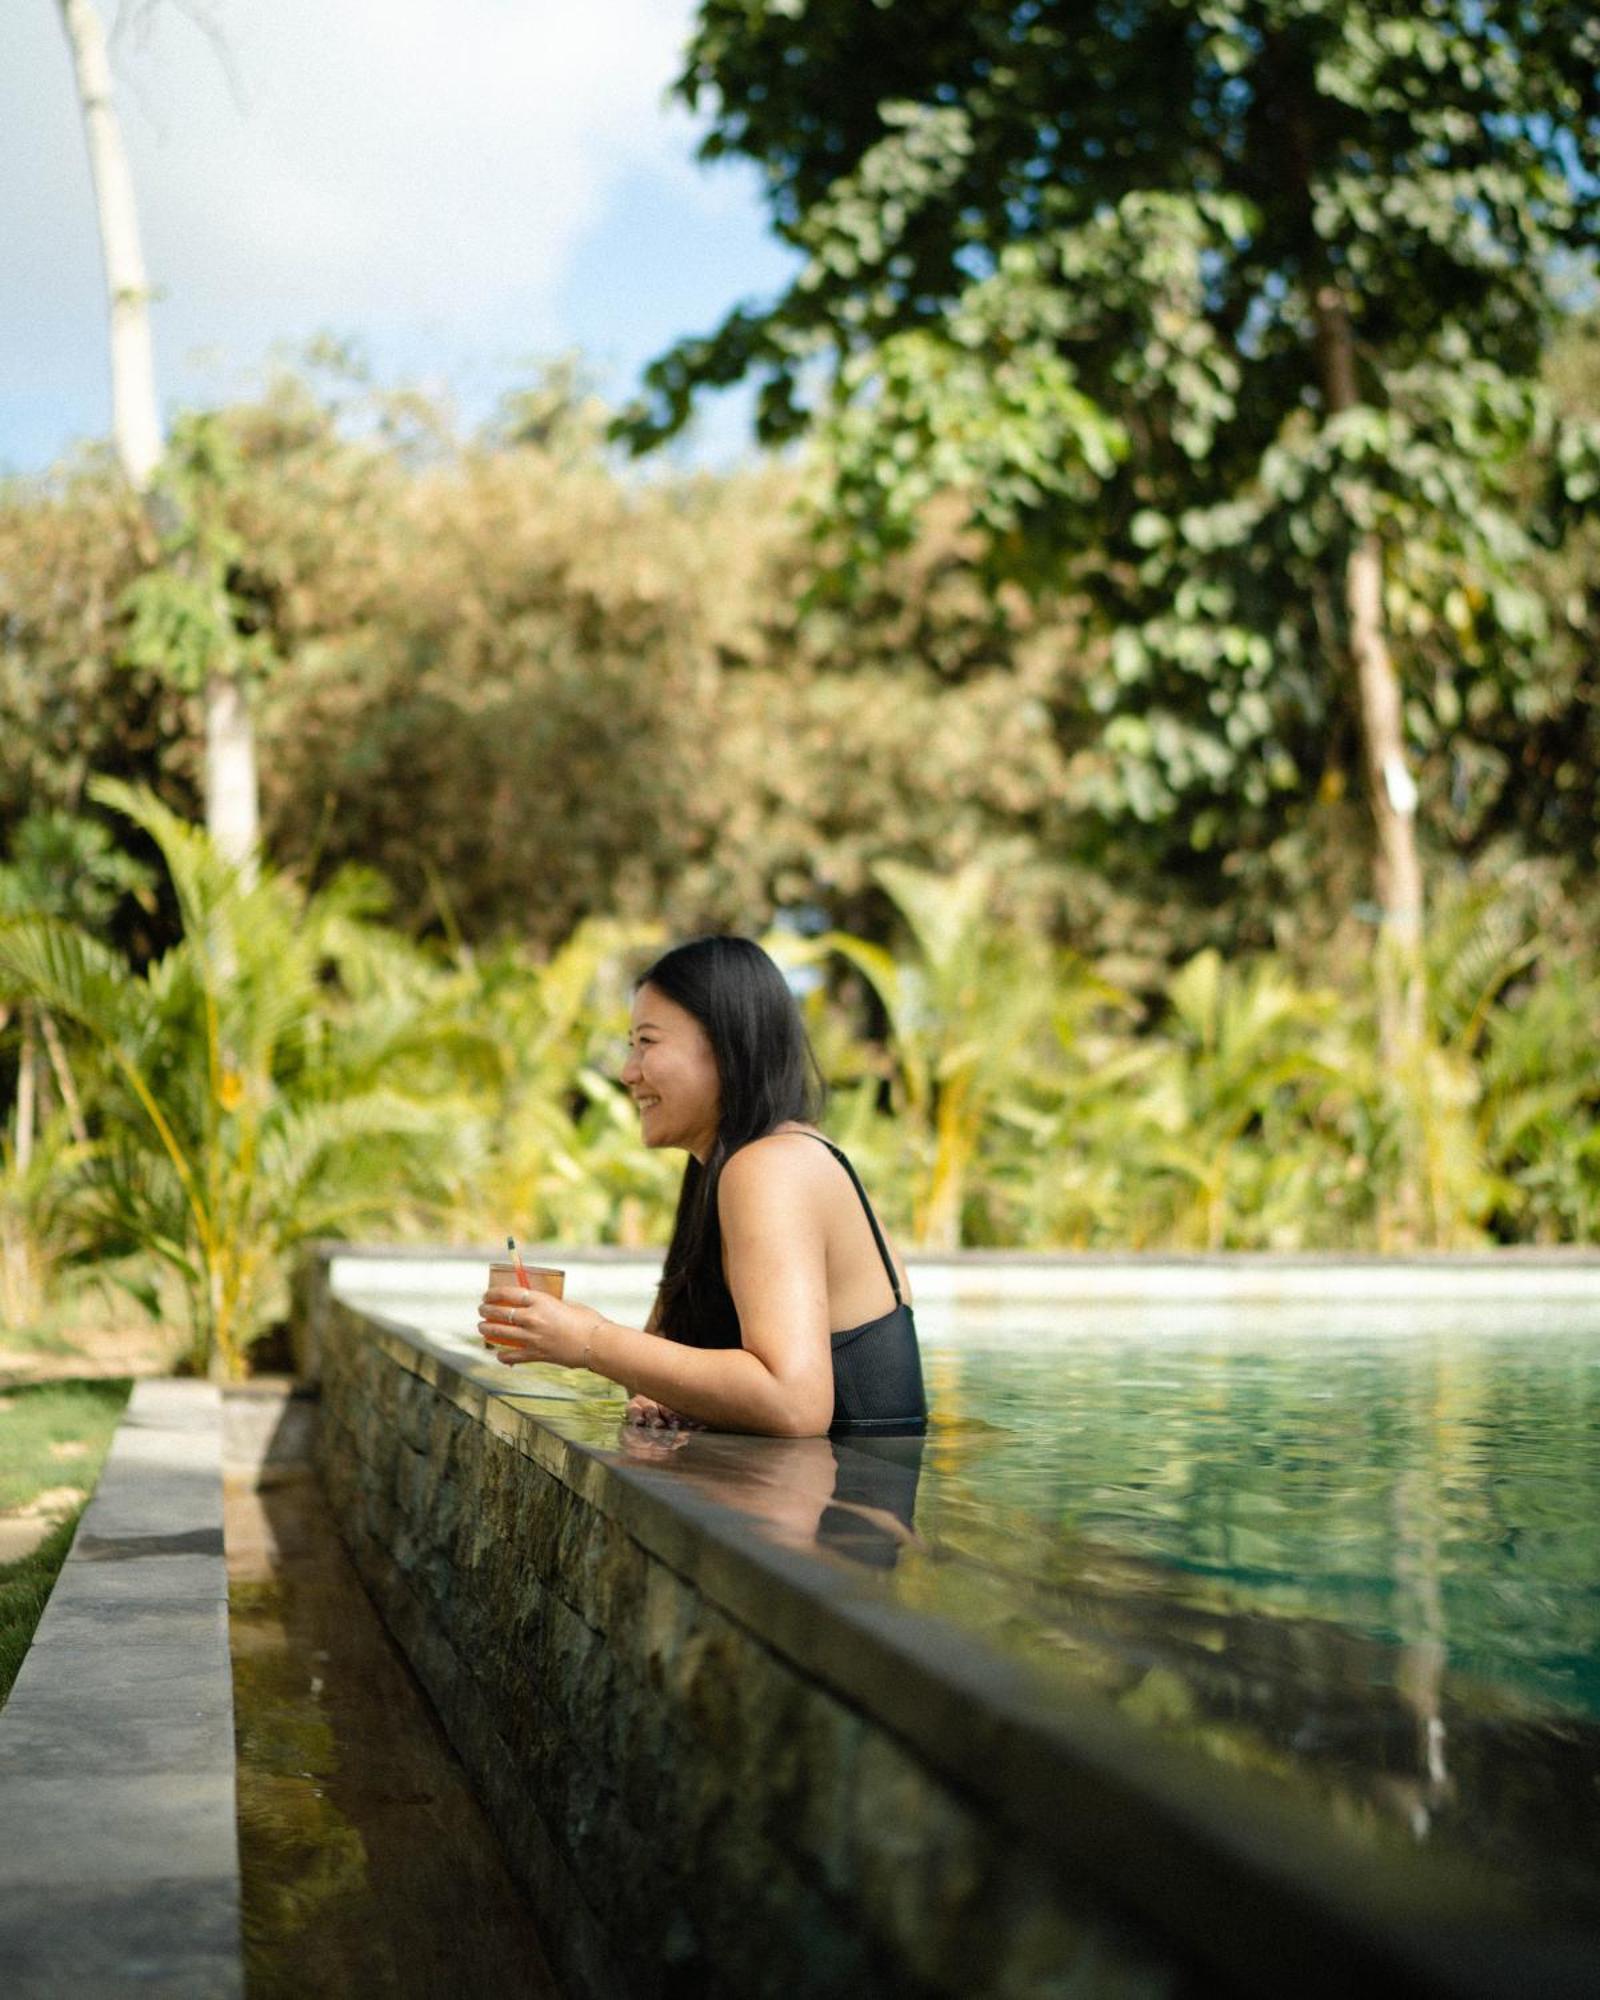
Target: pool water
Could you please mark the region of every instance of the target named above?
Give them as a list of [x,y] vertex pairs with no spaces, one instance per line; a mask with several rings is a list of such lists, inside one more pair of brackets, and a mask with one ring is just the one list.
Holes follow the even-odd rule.
[[925,1355],[938,1420],[925,1449],[915,1517],[927,1554],[897,1568],[901,1596],[981,1626],[989,1638],[1102,1693],[1141,1722],[1319,1798],[1350,1831],[1470,1856],[1524,1882],[1545,1905],[1600,1918],[1600,1309],[1416,1304],[1406,1306],[1086,1308],[1067,1314],[952,1313],[929,1324]]
[[1425,1648],[1446,1666],[1545,1708],[1600,1720],[1600,1317],[1554,1319],[1549,1310],[1411,1308],[1343,1308],[1338,1318],[1260,1309],[1119,1313],[1116,1308],[968,1333],[948,1322],[927,1343],[932,1399],[941,1419],[926,1458],[923,1526],[940,1542],[991,1551],[1002,1522],[1008,1567],[1024,1567],[1042,1584],[1075,1572],[1089,1545],[1162,1572],[1174,1601],[1281,1618],[1318,1618],[1391,1648]]
[[[814,1439],[758,1441],[806,1504],[774,1507],[775,1479],[754,1479],[726,1441],[696,1433],[660,1459],[662,1477],[688,1478],[793,1544],[798,1519],[824,1561],[871,1564],[899,1603],[953,1622],[1034,1667],[1069,1700],[1102,1699],[1165,1739],[1313,1801],[1345,1832],[1369,1847],[1428,1850],[1485,1865],[1555,1915],[1600,1924],[1600,1299],[1559,1302],[918,1306],[933,1423],[927,1438],[866,1448]],[[587,1376],[472,1362],[474,1372],[586,1445],[616,1450],[620,1407]],[[437,1298],[382,1310],[430,1332],[463,1360],[480,1355],[461,1307]]]

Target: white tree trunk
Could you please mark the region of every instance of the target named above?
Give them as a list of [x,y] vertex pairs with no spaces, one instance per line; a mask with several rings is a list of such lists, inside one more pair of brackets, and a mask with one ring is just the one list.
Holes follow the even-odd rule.
[[[1386,1058],[1397,1067],[1419,1044],[1424,1024],[1423,938],[1424,890],[1415,823],[1417,792],[1405,752],[1402,692],[1389,647],[1383,601],[1382,550],[1377,535],[1359,535],[1345,565],[1345,601],[1364,756],[1366,794],[1375,836],[1374,885],[1380,912],[1378,946],[1380,1021]],[[1318,289],[1314,304],[1322,386],[1330,416],[1355,407],[1359,401],[1354,338],[1345,301],[1331,283]]]
[[220,854],[239,869],[245,882],[255,881],[259,823],[257,770],[252,716],[246,692],[236,677],[215,672],[208,676],[205,693],[206,745],[205,775],[207,827]]
[[[146,494],[164,450],[156,392],[147,280],[141,247],[132,178],[113,101],[113,84],[103,29],[92,0],[57,0],[71,50],[90,156],[108,292],[114,441],[127,478],[137,492]],[[245,687],[230,675],[214,671],[206,685],[206,824],[221,853],[254,879],[258,833],[258,788],[252,723]]]
[[90,156],[108,294],[114,442],[130,484],[141,494],[147,490],[163,449],[149,316],[149,290],[140,242],[132,179],[113,100],[112,80],[103,29],[91,0],[58,0],[71,52]]
[[32,1003],[24,1000],[21,1011],[21,1032],[16,1107],[15,1163],[19,1176],[27,1173],[32,1162],[36,1113],[36,1046]]
[[1346,564],[1346,598],[1362,725],[1366,787],[1375,833],[1374,884],[1381,913],[1379,939],[1380,1023],[1388,1056],[1397,1063],[1420,1043],[1424,1021],[1422,963],[1423,883],[1415,829],[1416,789],[1405,758],[1401,692],[1387,644],[1382,605],[1382,555],[1376,534],[1360,537]]

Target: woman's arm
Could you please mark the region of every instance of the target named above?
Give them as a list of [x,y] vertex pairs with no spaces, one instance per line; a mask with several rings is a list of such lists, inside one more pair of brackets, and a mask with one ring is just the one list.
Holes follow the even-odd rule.
[[831,1415],[831,1376],[829,1384],[829,1413],[815,1423],[790,1388],[748,1349],[698,1349],[601,1320],[589,1342],[589,1368],[676,1413],[722,1430],[781,1436],[807,1436],[826,1431]]
[[793,1135],[774,1135],[743,1148],[725,1165],[717,1187],[727,1281],[736,1307],[744,1350],[759,1358],[777,1384],[790,1421],[784,1433],[803,1437],[825,1433],[832,1421],[834,1400],[825,1234],[817,1173],[819,1148]]
[[606,1320],[597,1311],[512,1287],[488,1292],[480,1309],[480,1332],[510,1365],[531,1360],[586,1367],[686,1416],[729,1430],[799,1437],[824,1433],[832,1419],[833,1389],[828,1325],[825,1249],[818,1206],[807,1198],[806,1162],[780,1142],[762,1141],[736,1155],[719,1179],[719,1206],[729,1283],[741,1324],[740,1349],[699,1349]]
[[[642,1330],[647,1334],[655,1336],[661,1332],[659,1326],[661,1307],[659,1286]],[[635,1385],[625,1381],[622,1386],[629,1390],[630,1395],[635,1394]]]
[[570,1367],[582,1366],[678,1413],[727,1430],[783,1435],[808,1435],[827,1426],[827,1417],[813,1427],[808,1410],[756,1354],[745,1349],[698,1349],[607,1320],[597,1310],[515,1287],[490,1289],[480,1305],[479,1334],[508,1366],[532,1361]]
[[[632,1384],[624,1383],[630,1394],[626,1412],[626,1421],[630,1424],[656,1429],[705,1429],[703,1420],[690,1417],[640,1392]],[[660,1331],[661,1302],[659,1288],[644,1329],[647,1334],[658,1335]]]

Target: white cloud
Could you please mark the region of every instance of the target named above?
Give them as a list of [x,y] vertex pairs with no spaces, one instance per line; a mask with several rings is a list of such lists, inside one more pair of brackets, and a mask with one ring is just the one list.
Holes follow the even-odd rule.
[[230,52],[247,101],[239,110],[206,43],[171,8],[144,50],[126,54],[161,122],[129,114],[127,121],[146,210],[151,267],[198,322],[243,309],[276,322],[429,324],[459,337],[520,311],[536,329],[570,253],[618,175],[673,150],[673,125],[660,108],[688,19],[680,0],[395,0],[280,0],[278,5],[229,12]]
[[[455,374],[565,343],[560,295],[576,250],[618,188],[647,177],[677,209],[709,218],[754,210],[750,191],[692,168],[694,129],[686,113],[663,102],[692,20],[693,0],[210,0],[238,88],[178,0],[163,0],[114,41],[121,116],[133,163],[147,266],[160,297],[155,320],[162,389],[172,399],[200,385],[186,360],[205,351],[242,370],[273,344],[325,329],[362,336],[403,367]],[[6,453],[4,399],[22,392],[80,400],[92,374],[101,404],[79,427],[103,428],[103,299],[86,158],[57,9],[52,0],[12,0],[0,93],[0,302],[0,458]]]

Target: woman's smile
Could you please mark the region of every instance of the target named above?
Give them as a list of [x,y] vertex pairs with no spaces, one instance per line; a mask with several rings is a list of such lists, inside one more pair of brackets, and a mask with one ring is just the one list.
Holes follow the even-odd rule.
[[714,1142],[720,1093],[716,1064],[703,1028],[695,1018],[647,985],[636,994],[629,1053],[620,1078],[636,1105],[647,1146],[681,1146],[703,1158]]

